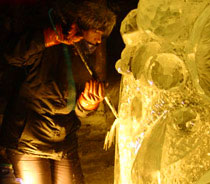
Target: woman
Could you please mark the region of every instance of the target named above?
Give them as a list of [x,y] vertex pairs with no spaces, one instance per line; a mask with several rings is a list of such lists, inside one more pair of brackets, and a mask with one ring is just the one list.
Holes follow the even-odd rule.
[[81,169],[77,151],[77,139],[76,132],[81,124],[76,116],[84,117],[95,110],[104,97],[104,88],[102,83],[97,81],[92,80],[86,83],[85,88],[82,94],[76,94],[75,83],[77,76],[71,71],[76,69],[71,66],[71,59],[66,45],[71,45],[84,39],[88,44],[96,45],[101,43],[101,37],[105,35],[109,35],[115,23],[115,15],[106,7],[90,2],[82,2],[81,4],[75,5],[67,1],[64,3],[60,1],[54,4],[53,9],[48,9],[47,16],[47,22],[43,21],[38,25],[28,26],[22,33],[17,35],[8,42],[7,47],[7,51],[1,59],[12,65],[19,67],[23,67],[26,71],[25,78],[13,103],[10,103],[5,113],[0,135],[1,145],[6,151],[8,157],[14,168],[15,174],[17,178],[22,178],[24,184],[55,184],[84,183],[84,180]]

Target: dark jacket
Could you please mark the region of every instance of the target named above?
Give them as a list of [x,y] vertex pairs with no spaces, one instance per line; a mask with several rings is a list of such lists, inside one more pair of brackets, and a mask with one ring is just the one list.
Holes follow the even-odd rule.
[[[80,127],[80,123],[77,116],[86,116],[88,112],[84,110],[77,103],[73,111],[67,103],[70,94],[76,92],[72,89],[69,90],[68,75],[68,68],[64,57],[63,46],[62,44],[46,48],[45,49],[43,30],[33,30],[26,33],[22,34],[11,40],[7,47],[7,53],[1,58],[10,64],[19,67],[25,68],[26,76],[20,87],[18,95],[13,102],[6,110],[0,135],[1,146],[5,147],[17,152],[22,153],[30,154],[46,158],[59,159],[68,155],[68,153],[77,148],[76,130]],[[75,74],[74,78],[75,82],[77,77]],[[77,99],[69,99],[73,101]],[[78,68],[71,68],[78,70]]]

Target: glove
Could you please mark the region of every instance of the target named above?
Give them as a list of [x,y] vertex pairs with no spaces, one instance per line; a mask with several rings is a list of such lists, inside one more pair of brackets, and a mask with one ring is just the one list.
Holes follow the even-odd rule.
[[[44,30],[44,33],[45,47],[48,47],[62,43],[69,45],[70,45],[83,39],[83,37],[79,35],[77,35],[78,31],[78,28],[76,24],[72,24],[71,27],[70,32],[69,30],[68,35],[64,35],[62,32],[62,28],[61,25],[56,25],[56,31],[51,28],[48,28]],[[57,34],[56,32],[57,30]]]
[[103,101],[104,97],[104,84],[100,82],[91,80],[88,82],[86,82],[84,91],[80,96],[78,100],[79,104],[86,110],[94,110],[98,108],[100,102]]

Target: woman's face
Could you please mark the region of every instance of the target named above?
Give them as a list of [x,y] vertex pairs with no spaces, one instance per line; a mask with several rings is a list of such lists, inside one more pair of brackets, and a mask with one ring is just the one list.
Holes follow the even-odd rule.
[[91,30],[82,31],[83,35],[83,37],[87,42],[92,44],[95,45],[100,44],[102,39],[103,31],[93,29],[89,29]]

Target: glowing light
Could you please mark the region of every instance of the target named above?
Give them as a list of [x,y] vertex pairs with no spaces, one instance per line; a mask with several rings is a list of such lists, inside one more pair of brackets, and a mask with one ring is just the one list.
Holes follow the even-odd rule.
[[158,184],[161,184],[161,179],[160,172],[158,170],[157,172]]
[[24,179],[24,184],[36,184],[36,181],[34,181],[34,178],[32,174],[26,173],[25,173],[23,177]]
[[16,181],[21,184],[24,184],[21,178],[16,178]]
[[34,175],[38,174],[40,173],[35,173],[27,172],[27,169],[24,169],[23,176],[22,175],[22,180],[20,180],[21,182],[19,183],[24,184],[37,184],[37,181],[38,180],[34,179],[38,177]]
[[153,81],[148,80],[148,83],[152,86],[153,85]]
[[117,70],[120,74],[122,72],[121,68],[117,68]]

